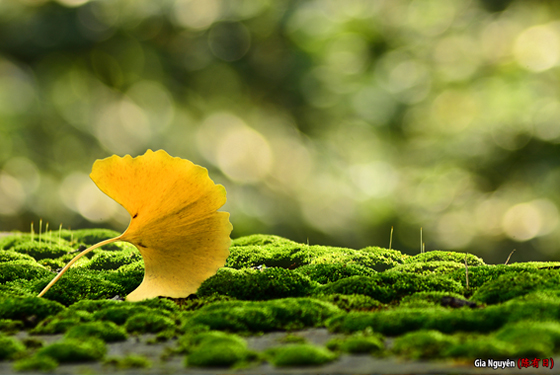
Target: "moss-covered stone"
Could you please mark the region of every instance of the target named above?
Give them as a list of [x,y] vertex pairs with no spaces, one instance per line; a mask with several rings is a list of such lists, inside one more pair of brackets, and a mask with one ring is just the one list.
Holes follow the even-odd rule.
[[10,262],[17,261],[26,261],[35,262],[35,259],[29,255],[16,252],[17,251],[9,250],[0,250],[0,263]]
[[318,284],[314,283],[308,277],[286,269],[276,267],[272,268],[268,268],[262,271],[247,269],[241,270],[237,270],[229,268],[222,268],[213,276],[205,281],[198,289],[197,295],[202,296],[209,296],[215,294],[225,295],[242,300],[266,300],[290,297],[296,297],[305,296],[311,293]]
[[36,261],[22,260],[11,261],[13,262],[0,263],[0,283],[4,283],[16,280],[32,280],[50,276],[54,277],[51,271],[40,265]]
[[375,333],[371,330],[365,330],[365,331],[357,333],[347,337],[331,339],[326,346],[329,350],[336,351],[340,351],[353,354],[379,354],[383,352],[385,348],[383,335]]
[[477,290],[471,298],[474,301],[490,304],[501,303],[516,297],[538,290],[544,290],[548,289],[555,290],[560,290],[560,273],[556,270],[542,270],[531,272],[512,272],[504,274],[493,280],[486,283]]
[[0,319],[8,319],[21,321],[25,326],[32,327],[36,325],[48,316],[55,315],[65,308],[64,306],[57,302],[35,297],[25,297],[21,298],[15,297],[9,297],[7,298],[0,298]]
[[495,360],[501,360],[510,359],[512,354],[512,346],[500,340],[494,339],[485,335],[473,335],[466,339],[452,345],[445,349],[442,356],[472,361],[472,358],[491,358]]
[[16,252],[28,255],[32,257],[36,260],[44,259],[47,258],[54,259],[72,252],[73,248],[67,245],[55,243],[49,243],[43,242],[39,243],[36,241],[25,241],[27,242],[22,242],[12,248]]
[[414,308],[418,308],[434,306],[438,306],[442,305],[442,299],[445,297],[453,297],[459,299],[465,299],[462,295],[454,293],[444,292],[434,291],[436,292],[420,292],[407,296],[403,297],[399,305],[402,307]]
[[461,294],[463,288],[459,283],[442,276],[432,275],[425,276],[421,275],[383,272],[370,277],[360,276],[354,276],[331,283],[318,288],[316,293],[321,294],[329,294],[333,293],[346,294],[361,294],[369,296],[383,303],[388,303],[394,300],[398,300],[405,296],[418,292],[427,291],[441,291]]
[[395,339],[392,350],[393,353],[411,359],[416,359],[441,358],[445,356],[446,349],[447,351],[450,346],[454,345],[458,342],[458,338],[448,335],[447,335],[435,330],[419,330],[415,332],[410,332]]
[[[105,240],[116,237],[121,234],[113,230],[107,229],[81,229],[79,230],[75,230],[68,234],[72,237],[73,241],[77,243],[83,243],[90,246]],[[104,249],[119,249],[118,245],[113,244],[109,244],[105,246],[104,245]]]
[[333,293],[335,294],[319,295],[314,295],[313,298],[328,302],[334,305],[343,310],[348,311],[371,311],[378,310],[384,307],[382,303],[369,296],[358,294],[353,294],[349,295],[339,294]]
[[492,336],[497,339],[514,346],[515,347],[510,354],[520,357],[527,357],[548,358],[557,353],[560,348],[560,324],[556,321],[540,321],[524,320],[505,325]]
[[124,341],[128,338],[125,330],[114,323],[109,321],[96,321],[94,322],[89,322],[76,325],[67,330],[65,336],[66,338],[85,339],[92,337],[96,337],[101,339],[106,342],[113,342]]
[[25,358],[21,359],[15,362],[13,366],[16,371],[27,372],[41,371],[42,372],[49,372],[57,368],[59,364],[55,359],[47,356],[31,356],[33,357]]
[[65,339],[54,343],[39,349],[36,355],[39,356],[47,356],[52,358],[61,363],[74,363],[96,361],[102,359],[106,353],[107,349],[105,344],[101,339],[95,338],[90,338],[86,340],[76,339]]
[[465,256],[469,267],[476,266],[481,266],[485,265],[484,261],[480,258],[472,254],[461,253],[457,252],[449,251],[434,250],[418,254],[405,259],[404,263],[418,263],[439,261],[448,262],[453,262],[465,265]]
[[83,267],[94,270],[115,270],[124,265],[130,264],[141,260],[141,256],[138,252],[134,253],[126,253],[107,251],[99,251],[92,257],[88,264]]
[[129,333],[139,334],[140,333],[156,333],[167,330],[174,330],[176,326],[176,322],[167,316],[152,312],[146,312],[142,313],[137,313],[126,320],[124,326]]
[[418,262],[408,263],[396,266],[392,268],[387,271],[388,272],[411,273],[421,275],[448,275],[459,269],[465,271],[465,266],[459,263],[451,261],[430,261],[428,262]]
[[132,306],[128,305],[123,305],[104,308],[94,314],[93,316],[95,320],[104,320],[113,322],[118,325],[122,325],[131,317],[136,314],[141,313],[145,313],[154,312],[153,310],[146,307],[138,306],[139,307]]
[[222,330],[234,332],[266,332],[276,330],[290,330],[321,326],[327,318],[342,313],[341,310],[329,303],[309,298],[289,298],[277,300],[253,302],[241,301],[219,302],[199,309],[188,317],[185,323],[185,328],[196,326],[206,326],[214,330]]
[[229,367],[242,364],[256,358],[256,354],[248,349],[245,340],[238,336],[217,331],[210,331],[192,335],[187,335],[182,337],[179,341],[179,350],[188,354],[185,360],[186,366],[205,367]]
[[370,268],[354,264],[313,264],[311,265],[305,265],[296,269],[295,272],[299,273],[310,278],[312,280],[322,284],[333,282],[352,276],[373,276],[376,272]]
[[24,352],[26,348],[24,344],[16,338],[8,336],[4,334],[0,334],[0,361],[9,359],[13,359],[15,357],[20,353]]
[[379,272],[386,270],[404,262],[409,256],[401,253],[396,250],[392,250],[375,247],[369,247],[359,250],[344,248],[321,246],[311,246],[311,250],[314,255],[309,263],[312,264],[355,264],[367,267]]
[[5,334],[12,334],[17,332],[23,329],[23,323],[20,321],[8,319],[0,319],[0,332],[1,332]]
[[[44,296],[44,298],[59,302],[67,306],[85,299],[105,299],[112,298],[117,295],[125,296],[125,291],[122,286],[107,280],[108,271],[99,271],[87,270],[80,268],[70,268],[64,275]],[[41,279],[37,284],[37,290],[40,291],[50,282],[50,279]]]
[[49,317],[43,320],[34,328],[30,332],[34,334],[44,335],[49,334],[57,334],[64,333],[69,329],[83,322],[91,322],[93,319],[93,314],[86,311],[73,311],[68,309],[67,308],[54,316]]
[[266,352],[268,359],[274,366],[279,367],[310,366],[319,366],[333,361],[337,358],[336,354],[324,348],[308,344],[294,344],[268,349]]

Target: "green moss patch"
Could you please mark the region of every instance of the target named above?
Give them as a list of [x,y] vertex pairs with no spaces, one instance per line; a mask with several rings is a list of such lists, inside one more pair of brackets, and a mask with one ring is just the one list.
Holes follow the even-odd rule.
[[467,264],[469,267],[476,266],[481,266],[485,265],[484,261],[480,258],[472,254],[461,253],[450,251],[433,250],[415,255],[416,256],[409,257],[404,260],[405,263],[413,263],[436,262],[453,262],[465,265],[464,264],[466,259]]
[[107,350],[105,343],[101,340],[96,338],[90,338],[86,340],[72,339],[65,339],[46,346],[37,351],[36,356],[45,356],[50,357],[60,363],[73,363],[97,361],[103,358]]
[[537,290],[544,290],[548,289],[555,290],[560,290],[560,273],[556,270],[541,270],[530,272],[512,272],[501,275],[494,280],[488,282],[481,286],[472,296],[472,300],[489,304],[494,304],[504,302],[516,297],[524,295]]
[[267,358],[275,367],[316,366],[325,364],[333,361],[337,358],[336,354],[324,348],[308,344],[293,344],[274,348],[272,348],[266,351]]
[[394,300],[398,300],[403,297],[417,292],[436,291],[441,291],[455,293],[461,293],[463,289],[461,285],[457,281],[451,280],[442,276],[430,275],[426,276],[413,274],[406,274],[383,272],[370,277],[360,276],[354,276],[331,283],[317,289],[317,293],[324,294],[338,293],[341,294],[360,294],[369,296],[383,303],[388,303]]
[[329,349],[333,351],[340,351],[352,354],[381,354],[385,348],[383,335],[375,333],[371,330],[366,330],[344,338],[336,338],[329,341],[326,346]]
[[99,322],[95,321],[96,322],[90,322],[84,323],[74,326],[67,330],[65,337],[73,339],[86,339],[90,337],[96,337],[101,339],[106,342],[113,342],[124,341],[128,338],[125,330],[114,323],[109,321],[103,321]]
[[0,360],[12,359],[20,353],[24,352],[26,348],[25,345],[18,340],[12,337],[7,336],[3,334],[0,334]]
[[220,302],[204,307],[198,310],[188,318],[185,324],[185,329],[194,326],[206,326],[214,330],[222,330],[234,332],[267,332],[275,330],[289,330],[321,326],[327,318],[342,313],[341,310],[329,303],[313,299],[301,298],[290,298],[270,301],[254,302],[242,301]]
[[25,326],[32,327],[36,325],[44,319],[59,312],[64,309],[64,306],[57,302],[35,297],[26,297],[22,298],[14,297],[9,297],[7,298],[0,298],[0,319],[8,319],[21,321]]
[[435,330],[419,330],[415,332],[410,332],[399,337],[394,342],[392,350],[396,354],[411,359],[417,359],[440,358],[444,357],[447,350],[458,342],[458,338],[448,335],[447,335]]
[[144,313],[137,313],[126,320],[124,326],[128,332],[137,334],[144,333],[156,333],[167,330],[175,330],[177,323],[173,319],[161,314],[150,312]]
[[46,242],[39,243],[35,241],[27,241],[18,244],[11,249],[16,252],[28,255],[32,257],[37,260],[48,258],[52,259],[57,258],[72,252],[74,250],[71,246],[55,243],[44,243]]
[[182,337],[179,341],[180,350],[188,354],[185,360],[185,366],[204,367],[226,367],[239,366],[257,358],[256,354],[248,349],[245,340],[238,336],[217,331],[211,331]]
[[305,265],[296,269],[296,272],[308,277],[312,280],[322,284],[325,284],[333,282],[352,276],[374,276],[375,271],[367,267],[354,264],[314,264],[310,265]]
[[217,274],[206,280],[198,289],[197,295],[202,296],[209,296],[215,294],[225,295],[242,300],[266,300],[290,297],[299,297],[308,295],[313,291],[317,284],[311,281],[309,277],[300,274],[283,268],[274,267],[265,269],[261,271],[249,269],[239,270],[228,268],[223,268],[218,270]]
[[30,280],[39,279],[45,277],[54,277],[53,273],[33,260],[32,261],[26,260],[17,260],[6,263],[0,263],[0,283],[4,283],[16,280]]
[[59,364],[55,359],[47,356],[33,356],[33,357],[21,359],[15,362],[13,367],[17,371],[22,371],[31,372],[38,371],[45,372],[49,372],[57,368]]

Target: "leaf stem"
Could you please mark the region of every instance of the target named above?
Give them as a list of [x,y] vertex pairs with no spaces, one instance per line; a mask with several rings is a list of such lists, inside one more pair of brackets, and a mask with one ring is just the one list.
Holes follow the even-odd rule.
[[117,237],[105,240],[98,243],[84,250],[74,257],[59,273],[38,295],[37,297],[42,297],[61,277],[75,262],[83,256],[95,249],[113,242],[120,240],[122,235]]

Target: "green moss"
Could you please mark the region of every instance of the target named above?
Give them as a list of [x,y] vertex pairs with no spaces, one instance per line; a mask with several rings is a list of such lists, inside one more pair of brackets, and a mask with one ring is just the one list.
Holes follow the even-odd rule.
[[122,265],[122,266],[117,269],[117,271],[122,273],[139,272],[143,275],[145,270],[144,261],[142,260],[138,260],[131,263]]
[[459,358],[470,361],[474,358],[491,358],[495,360],[502,360],[511,358],[512,352],[512,346],[502,341],[483,335],[472,336],[449,347],[445,350],[443,354],[446,357]]
[[15,279],[17,280],[9,281],[0,285],[0,298],[17,297],[35,297],[40,292],[36,286],[36,280]]
[[560,274],[555,270],[544,270],[536,272],[515,272],[504,274],[493,280],[488,282],[479,288],[473,295],[471,299],[475,301],[490,304],[502,303],[515,297],[521,296],[537,290],[558,289],[560,284]]
[[226,266],[237,269],[246,268],[254,268],[258,266],[289,268],[295,268],[308,263],[313,256],[313,250],[306,245],[289,242],[289,243],[265,246],[257,245],[235,246],[230,246],[230,254],[226,261]]
[[85,339],[89,337],[96,337],[108,342],[113,342],[124,341],[128,338],[125,330],[114,323],[109,321],[97,322],[89,322],[76,325],[71,328],[66,332],[65,337],[68,338]]
[[0,298],[0,319],[8,319],[21,321],[25,326],[32,327],[38,324],[42,320],[49,316],[54,315],[64,309],[64,306],[59,303],[42,298],[32,297],[26,297],[20,298],[16,297]]
[[[45,294],[44,298],[59,302],[68,306],[81,300],[90,299],[105,299],[112,298],[116,295],[125,295],[125,291],[122,286],[107,280],[108,271],[95,271],[78,268],[70,268],[58,282]],[[36,284],[39,291],[43,288],[50,282],[50,278],[41,280]]]
[[229,268],[222,268],[213,276],[205,281],[198,289],[197,295],[202,296],[209,296],[215,294],[225,295],[242,300],[266,300],[290,297],[295,297],[306,296],[315,288],[317,284],[311,281],[308,277],[286,269],[276,268],[268,268],[262,271],[252,270],[237,270]]
[[253,268],[259,266],[288,268],[293,269],[308,264],[346,264],[361,265],[379,271],[385,270],[403,262],[408,256],[394,250],[383,249],[378,247],[369,247],[359,250],[352,249],[300,244],[277,236],[254,235],[233,240],[226,266],[237,269],[246,268]]
[[277,367],[304,366],[316,366],[325,364],[334,361],[337,357],[337,355],[324,348],[323,348],[308,344],[293,344],[291,345],[283,346],[269,349],[266,352],[270,362]]
[[26,261],[35,262],[34,258],[26,254],[19,253],[15,251],[11,250],[0,250],[0,263],[10,262],[17,261]]
[[50,372],[58,367],[58,363],[55,359],[48,356],[38,356],[36,355],[28,358],[21,359],[15,362],[13,367],[17,371],[22,371],[30,372],[37,371],[46,372]]
[[73,251],[72,247],[67,245],[63,245],[56,243],[50,243],[33,241],[29,241],[25,242],[22,242],[12,248],[14,251],[20,253],[28,255],[32,257],[37,260],[48,258],[52,259],[60,257],[69,253]]
[[0,283],[4,283],[20,279],[27,280],[31,280],[38,279],[49,276],[54,277],[54,275],[47,269],[41,266],[36,261],[21,260],[17,260],[7,263],[0,263]]
[[232,240],[231,245],[233,247],[242,246],[240,247],[254,245],[261,246],[268,245],[276,247],[283,247],[287,245],[300,245],[295,242],[288,239],[273,235],[257,234],[252,235],[241,237]]
[[416,263],[440,261],[449,262],[453,262],[458,263],[464,265],[465,259],[465,255],[467,259],[467,264],[469,267],[476,266],[481,266],[485,265],[484,261],[480,258],[472,254],[468,254],[449,251],[434,250],[418,254],[414,256],[410,257],[405,260],[405,263]]
[[7,250],[12,249],[23,243],[40,244],[53,244],[69,246],[71,245],[63,238],[59,239],[58,232],[54,235],[53,232],[45,233],[41,234],[41,242],[39,242],[39,237],[37,233],[35,233],[33,241],[31,235],[28,233],[22,233],[16,232],[11,235],[4,237],[0,238],[0,249]]
[[179,312],[180,310],[179,306],[172,300],[167,298],[153,298],[134,303],[131,303],[131,305],[136,306],[143,306],[148,308],[157,310],[161,313],[170,316]]
[[88,264],[83,267],[94,270],[115,270],[124,265],[130,264],[141,260],[141,257],[139,253],[126,253],[106,251],[99,251],[92,257]]
[[510,354],[520,357],[550,357],[560,349],[560,323],[553,321],[529,321],[525,320],[505,325],[493,335],[497,339],[515,346],[515,352]]
[[313,299],[303,298],[288,298],[278,300],[254,302],[240,301],[220,302],[201,308],[188,317],[185,323],[186,328],[193,326],[206,326],[214,330],[223,330],[237,332],[266,332],[276,330],[289,330],[321,326],[327,318],[342,313],[341,310],[329,303]]
[[107,351],[105,343],[101,340],[96,338],[90,338],[86,340],[66,339],[53,343],[38,350],[37,355],[50,357],[61,363],[75,363],[101,360]]
[[461,269],[464,273],[465,266],[459,263],[450,261],[431,261],[429,262],[420,262],[408,263],[396,266],[387,271],[388,272],[410,273],[422,275],[429,275],[433,274],[440,275],[448,275],[452,273],[456,270]]
[[392,301],[417,292],[428,291],[441,291],[455,293],[460,293],[463,289],[459,283],[441,276],[432,275],[426,276],[411,274],[392,273],[384,272],[370,277],[360,276],[355,276],[340,280],[336,282],[325,285],[317,289],[317,294],[331,294],[335,293],[344,294],[361,294],[369,296],[383,303],[388,303]]
[[188,336],[181,341],[181,348],[188,353],[185,362],[185,366],[206,367],[229,367],[242,364],[256,358],[256,354],[248,350],[246,342],[238,336],[215,331],[201,333],[188,338]]
[[182,311],[194,311],[214,303],[219,302],[232,301],[236,299],[228,296],[216,295],[212,295],[210,296],[198,297],[191,299],[186,299],[177,301],[178,305]]
[[370,268],[354,264],[315,264],[311,265],[305,265],[296,269],[295,271],[319,283],[324,284],[337,281],[352,276],[373,276],[376,272]]
[[311,259],[310,264],[355,264],[367,267],[379,272],[386,270],[404,262],[409,256],[403,254],[396,250],[392,250],[375,247],[367,247],[360,250],[356,250],[345,248],[319,246],[315,245],[310,247],[315,256]]
[[313,296],[313,298],[328,302],[346,311],[371,311],[378,310],[384,307],[382,303],[369,296],[358,294],[347,295],[334,293],[336,294],[321,295],[317,295]]
[[358,333],[348,337],[331,339],[326,345],[328,349],[335,351],[340,351],[353,354],[370,354],[381,353],[385,349],[383,336],[366,330],[365,332],[358,332]]
[[18,340],[12,337],[7,336],[3,334],[0,334],[0,361],[3,360],[12,359],[20,353],[25,351],[26,348],[25,345]]
[[131,333],[157,333],[166,330],[171,330],[175,329],[176,324],[174,320],[166,316],[162,315],[152,312],[146,312],[144,313],[138,313],[128,318],[124,325],[127,331]]
[[0,330],[2,333],[11,334],[15,333],[23,329],[23,323],[20,321],[8,319],[0,319]]
[[[113,230],[105,229],[82,229],[80,230],[76,230],[71,233],[72,234],[68,233],[67,236],[71,235],[73,237],[73,241],[79,243],[83,243],[90,246],[105,240],[116,237],[121,234]],[[102,247],[105,249],[113,249],[117,250],[120,248],[114,243]]]
[[132,306],[128,304],[121,304],[123,305],[109,307],[102,309],[94,314],[93,316],[95,320],[104,320],[113,322],[119,325],[123,325],[131,317],[136,314],[141,313],[145,313],[156,312],[151,309],[141,306]]
[[109,358],[104,362],[107,364],[113,365],[121,369],[132,369],[149,368],[153,365],[150,360],[142,356],[136,355],[130,355],[120,358],[115,357]]
[[406,296],[401,300],[399,305],[402,307],[415,308],[427,307],[434,306],[440,306],[443,297],[452,297],[460,299],[465,299],[462,295],[454,293],[444,292],[434,291],[436,292],[419,292],[412,295]]
[[66,332],[69,329],[83,322],[89,322],[93,320],[93,317],[91,313],[84,311],[73,311],[66,309],[54,316],[45,319],[29,332],[33,334],[57,334]]
[[457,338],[447,335],[435,330],[418,330],[418,331],[408,333],[395,339],[392,351],[396,354],[411,359],[418,359],[439,358],[444,357],[444,354],[447,349],[458,342]]

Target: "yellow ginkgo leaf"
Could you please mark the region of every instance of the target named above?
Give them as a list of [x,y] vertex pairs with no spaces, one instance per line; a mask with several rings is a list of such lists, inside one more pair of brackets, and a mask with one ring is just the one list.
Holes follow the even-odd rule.
[[134,158],[128,155],[122,158],[115,155],[95,162],[90,177],[102,191],[122,205],[131,215],[130,225],[122,235],[95,245],[80,254],[70,262],[52,282],[40,293],[41,297],[61,275],[70,266],[81,256],[97,247],[119,240],[133,243],[139,250],[145,263],[145,276],[139,287],[127,296],[128,301],[137,301],[160,296],[183,298],[195,292],[203,281],[216,273],[217,269],[223,266],[228,256],[232,226],[229,220],[229,212],[216,212],[226,201],[226,192],[223,186],[215,184],[208,176],[207,170],[187,160],[171,157],[163,149],[155,152],[148,150],[145,155]]

